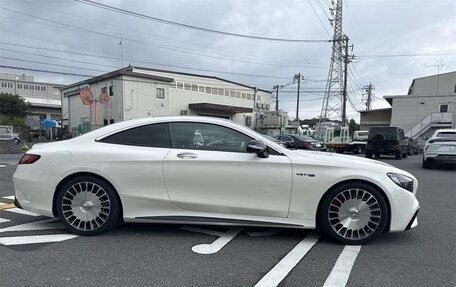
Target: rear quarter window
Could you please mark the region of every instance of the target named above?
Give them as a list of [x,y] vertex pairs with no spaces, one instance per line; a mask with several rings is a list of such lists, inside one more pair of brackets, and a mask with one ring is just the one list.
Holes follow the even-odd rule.
[[154,124],[137,127],[122,131],[109,136],[103,139],[99,140],[99,142],[114,144],[136,146],[150,147],[165,148],[170,148],[171,144],[168,123],[160,123],[158,124]]

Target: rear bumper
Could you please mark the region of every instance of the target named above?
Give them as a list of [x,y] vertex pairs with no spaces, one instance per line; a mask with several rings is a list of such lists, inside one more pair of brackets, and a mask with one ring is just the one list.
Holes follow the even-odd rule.
[[446,154],[430,153],[426,153],[425,155],[425,159],[428,160],[432,160],[430,161],[441,163],[456,163],[456,154]]

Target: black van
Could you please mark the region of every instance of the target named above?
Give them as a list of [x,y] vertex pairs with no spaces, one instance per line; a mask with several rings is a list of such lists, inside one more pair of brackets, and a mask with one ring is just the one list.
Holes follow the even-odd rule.
[[379,158],[381,154],[388,155],[394,155],[396,159],[407,158],[407,145],[403,129],[396,127],[373,127],[369,129],[369,134],[365,154],[366,158],[372,158],[372,154]]

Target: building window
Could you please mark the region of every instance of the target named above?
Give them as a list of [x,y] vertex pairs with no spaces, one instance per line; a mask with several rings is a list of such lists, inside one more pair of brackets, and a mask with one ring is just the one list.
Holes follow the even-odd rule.
[[114,87],[115,86],[111,85],[109,87],[109,96],[114,96]]
[[107,94],[107,87],[102,87],[101,90],[101,94]]
[[162,99],[164,99],[165,95],[164,90],[163,88],[157,88],[157,98]]
[[17,84],[17,88],[20,89],[22,89],[22,84]]
[[29,89],[28,84],[24,84],[24,89],[28,89],[28,87]]
[[250,100],[252,99],[252,95],[251,94],[247,94],[247,99]]
[[218,91],[218,95],[224,95],[224,89],[219,88]]
[[235,91],[230,91],[230,97],[235,97]]
[[456,84],[454,87],[454,93],[456,93]]
[[40,86],[36,85],[35,88],[38,92],[40,90]]
[[199,92],[204,93],[205,89],[205,87],[203,86],[199,86]]
[[198,92],[198,85],[194,84],[192,84],[191,87],[192,91]]
[[244,93],[243,92],[241,97],[244,99],[246,98],[246,94]]
[[8,83],[8,88],[13,88],[13,84],[12,83]]
[[183,83],[181,82],[176,82],[176,88],[179,89],[183,89]]
[[1,85],[2,88],[5,88],[6,87],[6,83],[2,82]]
[[250,116],[246,116],[245,120],[246,118],[246,126],[251,126],[252,122],[252,117]]
[[41,89],[42,91],[46,91],[46,86],[42,86]]
[[216,95],[217,93],[217,88],[212,88],[212,94]]
[[225,90],[225,96],[228,96],[229,98],[229,91],[227,90]]
[[236,98],[240,98],[241,97],[241,93],[240,92],[236,92]]
[[112,124],[114,124],[115,120],[114,119],[110,119],[109,123]]
[[270,105],[268,104],[265,105],[267,111],[268,110],[270,109]]
[[187,90],[191,90],[191,84],[189,83],[184,83],[184,89]]
[[34,86],[32,85],[30,85],[30,90],[34,90]]
[[210,87],[206,87],[205,90],[206,93],[210,94],[211,92],[211,88]]
[[256,98],[257,101],[261,101],[261,96],[259,95],[257,95]]
[[442,113],[447,113],[448,111],[448,104],[441,104],[439,108],[439,112]]

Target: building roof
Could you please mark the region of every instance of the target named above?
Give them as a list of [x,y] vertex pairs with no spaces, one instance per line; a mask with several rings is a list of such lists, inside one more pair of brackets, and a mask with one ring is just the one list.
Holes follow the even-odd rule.
[[452,71],[452,72],[443,73],[431,75],[417,78],[412,79],[415,80],[419,80],[421,79],[434,77],[447,75],[450,74],[456,74],[456,71]]
[[59,88],[62,90],[81,85],[85,84],[89,84],[97,82],[115,77],[123,75],[139,77],[163,82],[172,82],[175,80],[174,79],[166,77],[157,76],[134,72],[132,71],[134,67],[130,66],[125,68],[120,69],[107,73],[75,83]]
[[46,107],[57,108],[61,108],[61,101],[59,100],[53,100],[37,98],[24,97],[25,101],[29,103],[33,106]]
[[[173,82],[174,79],[166,77],[152,75],[136,72],[132,72],[136,69],[151,71],[167,73],[172,73],[182,75],[192,76],[204,78],[214,79],[241,86],[246,87],[251,89],[255,89],[255,87],[250,86],[240,83],[224,79],[214,76],[210,76],[183,72],[166,70],[161,69],[157,69],[142,67],[132,66],[128,66],[111,72],[82,81],[62,87],[61,90],[84,84],[89,84],[121,75],[133,76],[155,80],[165,82]],[[256,89],[266,93],[272,93],[266,90],[260,89]]]
[[374,109],[370,110],[358,111],[361,113],[367,113],[371,112],[384,111],[392,110],[392,107],[386,107],[388,108]]

